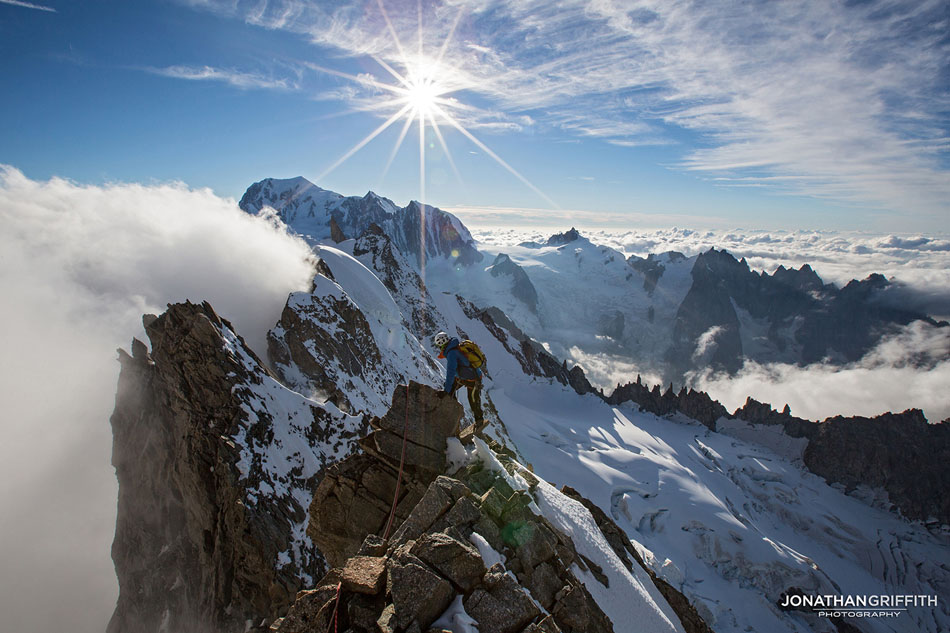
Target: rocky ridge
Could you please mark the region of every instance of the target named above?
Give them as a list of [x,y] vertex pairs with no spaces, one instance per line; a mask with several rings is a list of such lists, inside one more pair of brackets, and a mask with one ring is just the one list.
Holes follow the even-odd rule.
[[[933,326],[946,327],[947,322],[938,322],[926,315],[885,301],[892,284],[880,274],[872,274],[862,281],[852,280],[842,289],[826,283],[806,264],[797,270],[780,267],[772,274],[753,272],[744,258],[738,260],[726,251],[713,248],[697,257],[691,272],[693,283],[676,314],[672,344],[667,357],[675,373],[682,374],[696,366],[697,354],[702,357],[702,365],[731,372],[738,371],[745,358],[780,359],[805,365],[829,359],[838,363],[858,361],[878,343],[882,336],[914,321],[923,321]],[[750,348],[748,331],[754,322],[766,330],[765,340],[756,342],[767,349],[756,351]],[[646,285],[659,270],[648,261],[630,262],[647,276]],[[701,349],[711,350],[705,356]]]
[[[413,383],[394,392],[392,407],[384,417],[372,420],[374,433],[360,442],[366,453],[351,456],[331,468],[314,496],[309,533],[334,567],[310,590],[301,592],[286,616],[271,625],[275,633],[320,633],[332,626],[350,631],[442,631],[452,618],[469,621],[484,633],[613,631],[612,623],[571,568],[583,570],[605,585],[609,582],[598,565],[578,552],[570,538],[537,512],[531,492],[540,482],[509,457],[494,454],[484,443],[476,453],[482,456],[461,465],[449,465],[451,475],[438,474],[445,467],[434,461],[406,458],[405,477],[395,509],[392,537],[386,540],[390,498],[395,494],[401,455],[398,444],[374,441],[373,437],[404,424],[412,446],[445,447],[455,439],[462,410],[456,402],[440,398],[434,389]],[[678,594],[690,633],[708,630],[679,592],[669,587],[671,596]],[[620,530],[600,511],[601,521],[612,525],[614,542]],[[523,490],[512,477],[516,474],[527,485]]]
[[286,389],[275,380],[226,320],[220,318],[208,304],[174,304],[160,317],[146,316],[144,320],[152,352],[141,341],[133,340],[131,356],[120,349],[121,370],[115,410],[111,419],[114,437],[113,460],[119,485],[118,514],[112,552],[121,593],[107,631],[128,633],[164,630],[213,631],[245,630],[267,620],[275,609],[286,608],[299,590],[323,573],[324,563],[305,535],[310,498],[324,467],[347,454],[367,424],[330,405],[320,405]]

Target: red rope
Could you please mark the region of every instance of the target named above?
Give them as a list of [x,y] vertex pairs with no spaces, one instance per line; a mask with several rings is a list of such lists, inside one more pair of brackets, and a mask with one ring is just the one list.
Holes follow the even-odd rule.
[[[336,597],[334,608],[331,618],[334,633],[337,633],[338,629],[337,627],[338,623],[338,608],[339,606],[342,582],[338,582]],[[328,625],[327,633],[329,633],[329,623]]]
[[409,386],[407,383],[406,388],[406,409],[401,458],[391,511],[383,538],[384,541],[388,540],[395,516],[402,475],[403,473],[407,439],[409,414]]

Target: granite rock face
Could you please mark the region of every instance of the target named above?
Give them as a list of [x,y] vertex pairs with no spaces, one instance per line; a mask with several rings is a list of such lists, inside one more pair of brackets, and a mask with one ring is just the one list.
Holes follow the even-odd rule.
[[899,413],[886,413],[873,418],[836,416],[820,422],[813,422],[792,416],[786,407],[782,412],[775,411],[772,407],[749,398],[743,407],[734,412],[734,417],[758,424],[781,425],[789,436],[807,438],[808,442],[803,455],[803,462],[811,471],[823,477],[830,483],[841,483],[849,492],[861,485],[885,490],[891,502],[909,519],[950,525],[950,499],[945,492],[950,489],[950,422],[929,423],[920,410],[912,409]]
[[[373,418],[369,423],[374,432],[359,442],[365,452],[332,465],[317,488],[310,509],[310,520],[307,530],[313,541],[331,565],[341,566],[346,559],[356,554],[368,534],[384,534],[390,516],[393,499],[399,479],[399,495],[395,517],[400,524],[407,519],[411,510],[419,505],[428,486],[444,470],[447,438],[458,435],[463,408],[455,399],[440,396],[440,392],[426,385],[413,382],[394,390],[390,410],[381,418]],[[398,471],[403,458],[402,443],[404,429],[406,433],[406,456],[402,477]]]
[[[398,454],[391,452],[351,456],[330,470],[312,504],[310,533],[334,566],[313,590],[301,592],[285,617],[271,625],[274,633],[322,633],[328,626],[357,633],[383,631],[425,631],[457,599],[482,633],[561,632],[609,633],[614,628],[585,587],[571,571],[572,564],[588,568],[571,541],[544,518],[531,512],[529,492],[512,489],[505,478],[476,460],[450,476],[409,474],[404,482],[414,492],[399,498],[392,536],[383,541],[388,521],[381,510],[390,500],[395,488],[395,481],[388,487],[363,486],[361,491],[347,499],[333,491],[341,485],[331,480],[336,470],[354,473],[397,464]],[[335,523],[327,519],[344,505],[376,508],[374,518],[358,517]],[[489,547],[505,555],[505,563],[486,564],[482,550]],[[437,398],[428,387],[415,387],[408,392],[422,394],[420,399]],[[452,410],[435,409],[437,413],[457,422],[459,414]],[[403,404],[394,396],[393,417],[401,413]],[[351,525],[344,542],[334,530]],[[452,425],[447,422],[433,426],[446,429]],[[503,454],[497,457],[515,467]]]
[[[162,316],[144,318],[152,350],[134,340],[131,356],[120,350],[121,371],[115,409],[111,419],[114,437],[113,460],[119,485],[118,515],[112,553],[121,592],[108,629],[110,633],[165,630],[212,631],[246,631],[248,621],[255,627],[287,607],[308,579],[323,574],[323,560],[300,538],[311,493],[325,464],[344,453],[366,424],[332,407],[323,407],[285,389],[272,377],[227,321],[218,316],[209,304],[172,304]],[[306,454],[288,454],[279,447],[297,442],[313,448]]]
[[[892,284],[880,274],[873,274],[862,280],[852,280],[843,288],[824,283],[807,264],[796,270],[779,267],[772,275],[752,271],[745,259],[737,260],[726,251],[711,249],[697,257],[692,270],[692,284],[675,317],[672,343],[667,357],[673,376],[680,376],[692,368],[737,371],[746,357],[762,362],[778,360],[806,365],[827,360],[838,363],[857,361],[873,348],[885,334],[896,332],[900,327],[919,320],[941,328],[948,325],[902,305],[892,294]],[[748,337],[749,320],[767,332],[765,338],[756,342],[757,351],[743,349],[743,336]],[[631,262],[648,275],[647,284],[662,271],[648,259]]]
[[661,393],[659,386],[647,387],[638,376],[636,382],[620,385],[605,399],[607,403],[616,405],[626,402],[633,402],[639,405],[641,409],[661,416],[679,412],[700,422],[712,430],[716,430],[716,421],[722,417],[729,417],[728,411],[718,402],[709,397],[707,393],[690,388],[682,387],[678,393],[674,393],[671,385],[666,391]]
[[499,253],[489,270],[493,277],[504,275],[512,278],[512,286],[511,291],[513,296],[525,304],[533,313],[537,314],[538,302],[538,296],[537,291],[524,269],[513,261],[507,254]]
[[[297,391],[320,400],[326,399],[345,411],[377,414],[386,410],[389,396],[398,385],[406,382],[407,376],[437,381],[440,371],[435,360],[425,352],[414,337],[413,330],[399,312],[398,298],[407,296],[411,291],[392,296],[385,314],[380,314],[379,306],[358,304],[360,294],[351,295],[333,280],[333,269],[321,260],[325,273],[315,275],[311,292],[295,292],[290,295],[278,323],[268,334],[268,356],[281,381]],[[375,262],[393,275],[411,273],[407,264],[386,268],[388,242],[371,233],[356,242],[368,249],[361,254],[371,264]],[[373,273],[351,260],[350,275],[356,267],[364,276],[357,281],[371,280],[378,285]],[[412,272],[409,282],[419,279]],[[419,308],[414,303],[402,309]],[[424,299],[409,300],[424,303]],[[433,319],[430,324],[441,325]]]

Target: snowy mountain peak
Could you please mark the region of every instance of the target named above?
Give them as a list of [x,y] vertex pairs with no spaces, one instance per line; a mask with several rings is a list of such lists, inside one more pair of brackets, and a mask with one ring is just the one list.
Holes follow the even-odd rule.
[[565,232],[555,234],[548,238],[547,245],[552,246],[557,246],[566,244],[577,240],[582,237],[579,232],[573,226],[571,229]]
[[[240,202],[240,206],[246,213],[257,214],[265,207],[273,208],[288,228],[302,237],[313,246],[331,238],[336,242],[360,237],[372,224],[378,225],[393,241],[397,248],[418,265],[430,257],[451,258],[453,262],[468,265],[481,261],[484,256],[476,249],[473,238],[464,224],[451,214],[432,206],[413,201],[401,208],[390,200],[371,191],[362,196],[344,196],[318,187],[304,178],[298,177],[286,180],[267,178],[250,186]],[[331,223],[336,223],[336,228],[331,231]]]

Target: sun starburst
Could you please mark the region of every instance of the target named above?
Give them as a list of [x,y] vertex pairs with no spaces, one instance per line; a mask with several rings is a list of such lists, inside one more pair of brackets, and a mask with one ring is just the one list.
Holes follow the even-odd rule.
[[393,114],[329,166],[317,178],[321,180],[395,123],[403,119],[404,124],[384,168],[381,179],[386,175],[413,124],[417,125],[419,140],[419,199],[424,205],[426,200],[425,137],[427,128],[431,130],[460,183],[464,184],[440,127],[444,125],[456,130],[506,170],[555,208],[556,204],[546,195],[469,131],[456,115],[463,108],[471,108],[448,96],[472,87],[458,71],[443,63],[448,46],[462,15],[461,10],[435,57],[425,56],[421,4],[419,10],[418,51],[411,56],[407,53],[381,0],[376,1],[395,46],[399,62],[393,62],[402,72],[379,56],[372,57],[396,82],[390,83],[368,75],[353,75],[327,68],[311,65],[316,70],[347,79],[377,91],[377,97],[360,109],[378,111],[392,110]]

